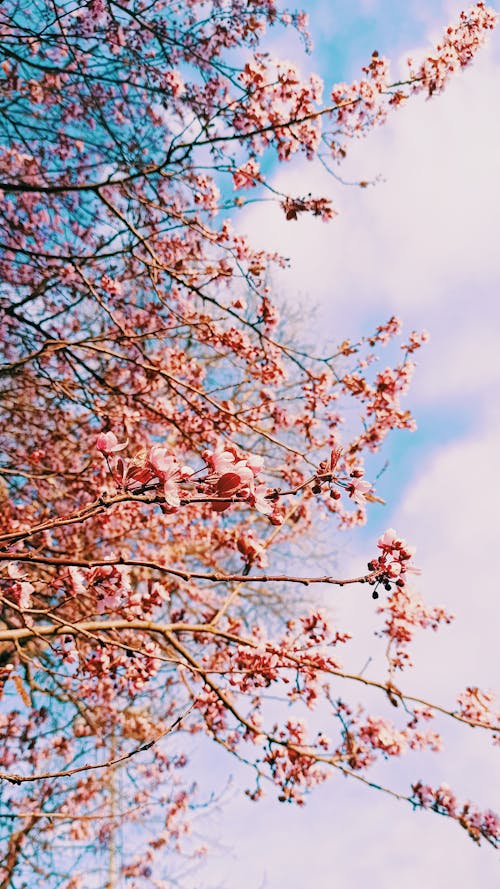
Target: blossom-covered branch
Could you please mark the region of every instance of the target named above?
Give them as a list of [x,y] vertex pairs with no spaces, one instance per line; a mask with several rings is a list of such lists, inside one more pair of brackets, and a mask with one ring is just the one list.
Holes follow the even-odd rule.
[[[391,76],[387,59],[374,52],[356,81],[325,86],[319,77],[267,51],[266,33],[296,32],[309,50],[306,16],[267,0],[156,0],[91,0],[82,4],[35,0],[28,11],[8,0],[0,6],[0,194],[2,205],[0,324],[0,737],[1,889],[43,881],[49,889],[85,889],[93,865],[140,889],[174,883],[176,856],[198,858],[203,850],[189,831],[192,811],[210,809],[210,793],[196,787],[184,736],[209,738],[256,776],[248,797],[258,799],[266,783],[282,801],[302,804],[307,793],[331,774],[341,774],[458,822],[475,841],[497,842],[498,820],[448,789],[413,780],[411,795],[372,781],[372,766],[420,750],[437,752],[443,744],[438,720],[482,729],[497,741],[499,718],[493,693],[470,681],[450,706],[432,704],[432,694],[405,694],[395,676],[411,668],[415,634],[447,625],[452,617],[441,607],[427,604],[415,587],[414,549],[391,528],[374,541],[360,570],[343,572],[341,535],[384,506],[377,484],[387,435],[416,426],[404,401],[426,333],[404,329],[395,315],[358,338],[326,343],[275,298],[273,272],[288,260],[249,242],[237,212],[251,202],[275,201],[292,227],[306,213],[330,223],[338,213],[330,194],[289,193],[274,182],[277,165],[298,155],[329,168],[343,160],[352,139],[368,134],[415,94],[436,96],[454,73],[469,65],[497,18],[481,1],[462,14],[430,53]],[[349,663],[349,640],[358,627],[339,628],[318,607],[318,586],[361,586],[359,615],[371,622],[387,674],[377,678]],[[319,729],[298,717],[316,707]]]

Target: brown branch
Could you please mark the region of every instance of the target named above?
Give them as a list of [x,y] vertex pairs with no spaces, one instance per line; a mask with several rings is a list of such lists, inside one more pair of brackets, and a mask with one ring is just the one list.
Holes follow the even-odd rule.
[[329,575],[302,577],[283,574],[271,574],[249,575],[242,573],[206,572],[190,571],[168,567],[153,561],[138,559],[126,559],[122,557],[111,559],[91,559],[93,560],[47,557],[39,556],[35,554],[4,553],[0,553],[0,561],[13,561],[59,567],[74,567],[88,569],[104,566],[140,567],[170,575],[186,581],[194,579],[210,581],[214,583],[243,582],[254,582],[268,583],[272,582],[301,584],[305,586],[321,583],[340,586],[350,585],[358,583],[365,583],[375,577],[377,572],[371,572],[351,578],[336,578]]
[[[41,625],[37,627],[26,627],[11,629],[0,629],[0,642],[18,641],[35,637],[57,636],[61,635],[76,636],[80,633],[86,635],[123,630],[133,630],[159,634],[165,638],[190,666],[206,679],[208,685],[212,688],[213,683],[206,678],[211,671],[202,669],[194,659],[172,634],[186,633],[198,636],[210,636],[220,638],[235,645],[257,648],[258,644],[254,641],[220,629],[211,624],[193,624],[182,622],[167,624],[156,623],[152,621],[135,619],[131,620],[121,618],[108,620],[91,620],[70,624],[65,623]],[[425,706],[464,724],[494,732],[500,731],[500,726],[492,725],[470,719],[452,710],[419,697],[403,693],[390,682],[386,683],[370,680],[362,676],[327,667],[319,669],[315,663],[309,664],[306,656],[300,658],[292,652],[280,652],[295,669],[299,666],[311,666],[326,674],[358,682],[368,687],[376,688],[382,691],[392,699],[398,698],[402,703],[406,702]],[[260,579],[252,576],[245,577],[241,576],[241,580],[247,581]],[[277,653],[272,645],[267,645],[268,650]],[[229,710],[234,711],[228,702]],[[246,725],[243,719],[237,717]]]
[[40,780],[50,779],[70,776],[80,772],[112,767],[121,763],[144,751],[148,750],[164,737],[174,731],[194,707],[194,701],[183,713],[179,715],[169,727],[154,738],[148,742],[144,742],[127,753],[120,756],[101,763],[93,764],[87,764],[70,769],[53,772],[37,774],[28,776],[18,774],[0,773],[0,780],[5,780],[13,784],[19,785],[25,783]]

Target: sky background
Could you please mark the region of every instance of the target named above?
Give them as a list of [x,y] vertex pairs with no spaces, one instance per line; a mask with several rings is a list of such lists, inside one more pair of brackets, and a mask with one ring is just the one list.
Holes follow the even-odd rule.
[[[346,575],[364,565],[381,529],[392,526],[418,547],[416,561],[423,573],[417,582],[425,598],[456,613],[455,623],[436,634],[422,633],[413,649],[417,668],[399,684],[434,701],[452,704],[457,692],[467,685],[498,689],[498,531],[500,424],[500,311],[498,297],[500,262],[498,213],[500,205],[500,33],[498,29],[471,68],[451,82],[444,95],[431,101],[416,98],[368,138],[351,145],[341,176],[367,180],[378,175],[384,181],[366,190],[342,187],[316,166],[300,160],[277,170],[273,183],[290,193],[331,196],[341,215],[328,225],[305,217],[291,224],[270,204],[256,205],[239,223],[257,245],[279,250],[291,258],[292,268],[275,279],[276,286],[290,306],[305,300],[318,305],[318,329],[335,343],[367,333],[393,313],[403,317],[406,330],[427,328],[431,341],[418,355],[418,368],[407,404],[418,420],[418,433],[395,435],[384,452],[391,464],[378,489],[389,505],[373,509],[366,527],[342,541],[338,561]],[[187,880],[187,886],[232,889],[353,889],[408,889],[465,886],[498,887],[498,854],[483,845],[479,850],[451,820],[423,813],[336,776],[312,794],[303,809],[279,805],[273,793],[254,805],[240,794],[250,778],[233,768],[234,788],[218,815],[200,823],[201,834],[221,842],[220,852],[211,853],[205,867]],[[327,85],[356,77],[374,49],[392,59],[394,72],[409,53],[417,59],[458,15],[462,4],[437,0],[411,1],[308,2],[315,51],[303,66],[320,71]],[[374,773],[381,780],[405,790],[417,778],[449,783],[461,799],[471,798],[482,808],[499,808],[500,773],[486,733],[441,724],[450,745],[442,755],[409,756]],[[374,614],[362,587],[358,593],[328,591],[330,605],[341,627],[350,629],[354,621],[359,635],[353,666],[358,670],[373,647]],[[194,755],[203,785],[228,774],[227,756],[198,750]],[[285,57],[298,58],[298,45],[278,39],[274,49]],[[365,675],[377,678],[376,657]]]

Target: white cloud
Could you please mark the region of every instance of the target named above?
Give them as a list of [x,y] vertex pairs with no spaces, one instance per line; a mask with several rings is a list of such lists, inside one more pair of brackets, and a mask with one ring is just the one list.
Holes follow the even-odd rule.
[[498,214],[500,203],[500,177],[497,170],[500,153],[500,117],[492,111],[500,106],[500,64],[487,49],[470,70],[450,84],[445,96],[427,102],[420,98],[410,102],[406,109],[394,113],[387,125],[351,147],[348,166],[341,171],[343,176],[366,179],[380,174],[385,181],[368,190],[345,188],[305,161],[280,169],[273,184],[293,194],[330,195],[341,211],[340,217],[327,225],[315,219],[303,218],[288,223],[277,206],[254,207],[241,224],[257,242],[291,257],[292,268],[278,277],[278,285],[288,300],[307,299],[307,303],[318,302],[322,308],[322,330],[328,329],[332,338],[339,340],[395,313],[402,315],[408,326],[429,328],[433,343],[422,365],[416,391],[418,398],[439,399],[485,393],[487,398],[498,384],[500,364],[496,359],[497,332],[500,328]]
[[[431,662],[443,661],[447,668],[439,675],[431,677],[435,687],[449,689],[452,682],[458,687],[466,683],[487,685],[498,681],[498,633],[500,629],[498,601],[500,585],[496,561],[498,552],[498,515],[500,499],[500,474],[498,470],[498,455],[500,451],[500,425],[497,421],[472,435],[440,450],[423,463],[418,477],[403,498],[397,510],[397,521],[410,539],[419,541],[418,562],[423,571],[422,582],[432,599],[443,603],[458,616],[453,631],[443,633],[443,639],[433,643]],[[425,661],[427,644],[420,644],[420,660]]]

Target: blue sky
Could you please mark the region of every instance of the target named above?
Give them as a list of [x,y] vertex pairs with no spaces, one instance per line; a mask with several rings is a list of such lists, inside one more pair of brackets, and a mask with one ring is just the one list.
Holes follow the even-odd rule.
[[[444,604],[458,615],[455,624],[437,634],[422,634],[414,650],[418,666],[404,683],[405,688],[449,704],[464,685],[498,686],[497,528],[500,434],[498,346],[500,339],[498,220],[500,136],[500,36],[497,31],[475,65],[432,102],[417,99],[377,132],[353,145],[342,175],[364,178],[381,175],[378,187],[359,191],[343,187],[301,159],[276,171],[275,182],[287,192],[331,195],[341,215],[329,225],[308,218],[289,224],[270,205],[254,206],[238,224],[258,243],[291,256],[292,266],[275,284],[294,306],[304,298],[319,305],[319,326],[334,342],[366,332],[395,312],[403,318],[406,330],[425,327],[431,332],[430,344],[417,356],[419,365],[408,403],[418,420],[418,433],[394,435],[385,453],[391,464],[380,486],[389,506],[373,508],[367,527],[339,544],[338,562],[347,574],[363,565],[381,528],[393,526],[417,547],[417,562],[423,570],[418,585],[427,600]],[[497,858],[490,848],[477,849],[453,822],[417,812],[335,777],[312,795],[303,811],[281,806],[272,794],[255,806],[237,792],[250,780],[217,752],[198,751],[198,769],[223,783],[230,769],[234,774],[235,796],[200,828],[209,838],[221,840],[227,851],[213,857],[188,886],[228,889],[366,889],[413,889],[479,885],[484,889],[498,886]],[[462,7],[454,2],[318,2],[307,4],[316,48],[305,67],[318,70],[328,84],[356,76],[374,48],[397,62],[430,46]],[[403,760],[379,771],[382,779],[404,788],[421,776],[450,783],[460,797],[473,799],[482,807],[498,805],[499,769],[487,739],[467,729],[456,731],[442,725],[451,744],[445,754]],[[356,626],[359,638],[352,665],[372,650],[374,614],[362,593],[328,593],[330,606],[342,627]],[[279,38],[275,50],[295,59],[296,41],[289,45]],[[376,679],[378,663],[375,655],[369,676]]]

